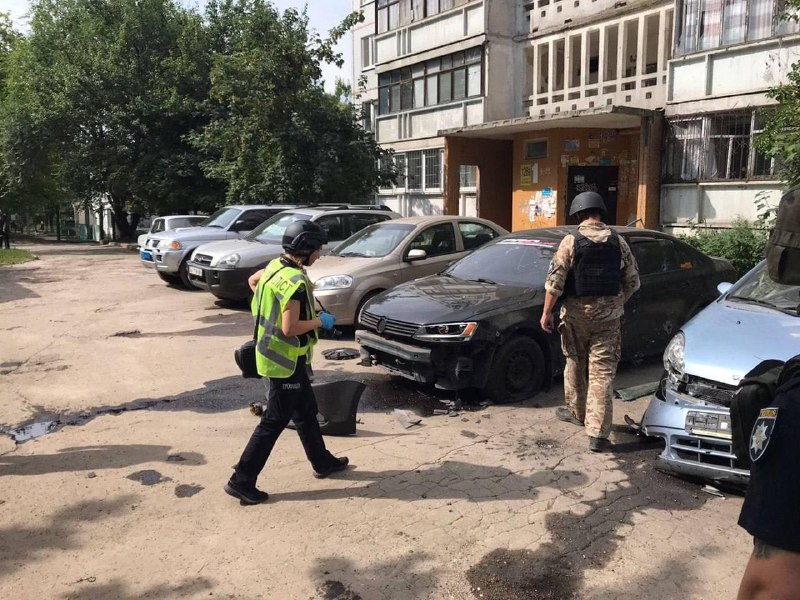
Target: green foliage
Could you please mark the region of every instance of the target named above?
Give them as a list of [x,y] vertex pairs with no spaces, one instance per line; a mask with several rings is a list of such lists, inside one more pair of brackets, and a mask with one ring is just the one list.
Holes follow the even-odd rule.
[[693,226],[694,235],[682,236],[683,240],[707,255],[724,258],[730,261],[740,277],[764,258],[767,230],[745,220],[737,220],[730,229],[712,229],[704,227]]
[[31,261],[36,259],[37,257],[29,251],[17,249],[0,249],[0,266],[5,265],[21,264],[22,263]]

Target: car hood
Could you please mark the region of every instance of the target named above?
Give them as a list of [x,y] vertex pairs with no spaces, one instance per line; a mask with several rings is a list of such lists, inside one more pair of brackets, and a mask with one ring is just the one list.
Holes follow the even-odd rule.
[[218,240],[225,239],[229,234],[227,230],[216,227],[193,227],[184,229],[167,231],[154,235],[148,236],[155,239],[168,239],[188,242],[193,241]]
[[233,239],[204,244],[196,249],[196,253],[211,256],[211,266],[215,266],[220,260],[229,255],[235,253],[239,254],[240,260],[237,267],[255,267],[266,261],[279,256],[282,252],[282,247],[277,244],[264,244],[257,242],[253,242],[242,239]]
[[319,258],[312,266],[307,269],[308,274],[311,281],[315,281],[323,277],[335,275],[346,275],[357,276],[362,275],[372,269],[378,269],[387,265],[387,261],[392,261],[390,256],[368,258],[362,257],[343,257],[327,255]]
[[685,349],[684,353],[685,371],[689,374],[731,385],[737,385],[740,379],[757,364],[766,359],[786,360],[797,354],[800,347],[800,317],[763,307],[723,299],[711,304],[683,327],[685,338]]
[[490,312],[516,308],[522,305],[529,305],[540,290],[515,286],[473,282],[440,275],[435,275],[399,285],[379,295],[368,304],[366,310],[373,314],[409,323],[426,324],[463,321],[478,319]]

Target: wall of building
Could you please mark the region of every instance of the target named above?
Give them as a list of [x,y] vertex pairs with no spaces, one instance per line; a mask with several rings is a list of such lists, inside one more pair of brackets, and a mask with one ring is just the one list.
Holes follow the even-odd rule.
[[[617,223],[626,223],[637,218],[637,197],[639,178],[639,130],[587,129],[554,129],[539,132],[517,135],[514,139],[512,185],[512,230],[520,230],[565,224],[570,200],[566,198],[568,166],[616,166],[619,170],[617,197]],[[525,141],[548,139],[548,155],[546,159],[525,160]]]

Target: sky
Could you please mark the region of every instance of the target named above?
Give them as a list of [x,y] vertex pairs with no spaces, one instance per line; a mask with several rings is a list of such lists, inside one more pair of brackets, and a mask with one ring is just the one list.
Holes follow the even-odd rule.
[[[291,8],[302,9],[307,3],[310,24],[311,28],[326,36],[330,29],[339,24],[350,11],[350,0],[270,0],[280,10]],[[348,81],[352,80],[351,67],[351,36],[345,36],[340,42],[337,48],[342,54],[345,60],[344,68],[340,70],[333,65],[323,65],[323,77],[326,89],[332,92],[337,77]],[[24,31],[27,29],[24,17],[28,10],[30,0],[0,0],[0,12],[10,12],[17,29]],[[204,0],[180,0],[182,4],[189,7],[200,8],[205,4]]]

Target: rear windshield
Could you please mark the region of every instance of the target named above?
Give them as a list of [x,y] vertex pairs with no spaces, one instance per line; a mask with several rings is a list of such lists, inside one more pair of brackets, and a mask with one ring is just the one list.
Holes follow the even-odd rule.
[[370,226],[360,231],[338,245],[331,254],[344,257],[382,257],[389,254],[402,243],[409,233],[415,230],[415,226],[410,224],[399,224],[383,223]]
[[506,238],[478,248],[447,269],[444,273],[461,279],[474,281],[483,280],[523,287],[533,287],[542,286],[549,269],[550,263],[558,247],[558,241],[544,239]]

